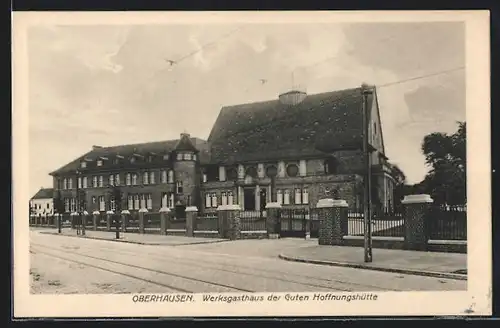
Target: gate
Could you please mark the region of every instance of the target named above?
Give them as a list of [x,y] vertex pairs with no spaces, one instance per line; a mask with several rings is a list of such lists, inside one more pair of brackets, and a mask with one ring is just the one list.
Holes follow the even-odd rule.
[[281,209],[279,217],[279,231],[280,237],[297,237],[304,238],[306,234],[306,229],[307,221],[306,216],[308,215],[308,211],[305,209]]

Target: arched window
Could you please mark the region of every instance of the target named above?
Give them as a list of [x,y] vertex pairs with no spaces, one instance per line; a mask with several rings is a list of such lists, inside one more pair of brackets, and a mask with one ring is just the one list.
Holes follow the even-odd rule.
[[237,169],[233,167],[229,167],[226,172],[227,180],[231,181],[232,180],[236,180],[238,177]]
[[174,181],[174,174],[173,170],[169,170],[168,173],[168,183],[173,183]]
[[161,174],[161,182],[163,183],[167,183],[167,171],[162,171]]

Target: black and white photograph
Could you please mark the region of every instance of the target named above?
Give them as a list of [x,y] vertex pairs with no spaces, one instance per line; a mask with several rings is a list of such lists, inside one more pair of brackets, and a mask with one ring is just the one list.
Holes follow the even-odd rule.
[[277,12],[217,13],[18,13],[13,15],[14,145],[14,213],[15,303],[21,316],[54,317],[244,315],[483,315],[491,312],[491,216],[489,144],[489,17],[487,12],[428,12],[412,13],[281,13]]

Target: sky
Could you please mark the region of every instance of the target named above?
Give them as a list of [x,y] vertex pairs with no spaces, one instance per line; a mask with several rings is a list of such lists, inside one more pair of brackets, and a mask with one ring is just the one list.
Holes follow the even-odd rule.
[[[391,162],[398,165],[406,175],[409,183],[421,182],[428,169],[420,147],[425,135],[434,132],[453,133],[457,127],[456,121],[465,119],[465,69],[465,26],[459,22],[418,23],[266,24],[154,25],[34,26],[28,31],[29,117],[29,155],[31,159],[29,165],[30,193],[34,194],[40,187],[51,187],[52,180],[49,173],[90,150],[93,145],[105,146],[174,139],[184,132],[203,139],[207,138],[222,106],[275,99],[283,92],[299,87],[311,94],[359,86],[363,83],[375,84],[377,89],[386,154]],[[167,60],[179,60],[171,66]]]

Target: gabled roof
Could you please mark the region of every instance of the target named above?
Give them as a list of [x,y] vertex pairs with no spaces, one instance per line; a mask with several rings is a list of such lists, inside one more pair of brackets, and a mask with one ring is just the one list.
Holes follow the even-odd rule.
[[[307,95],[303,101],[295,105],[289,105],[282,103],[279,99],[267,101],[224,107],[221,110],[208,139],[211,146],[211,161],[226,164],[238,162],[264,160],[275,160],[293,157],[316,156],[342,149],[362,149],[362,88],[356,88],[310,95]],[[373,96],[368,96],[368,106],[372,106]]]
[[[90,161],[95,161],[100,158],[114,159],[118,155],[123,157],[126,159],[136,155],[146,156],[154,154],[160,156],[171,153],[179,143],[180,139],[162,141],[124,145],[105,147],[95,147],[90,151],[58,169],[50,173],[50,175],[57,175],[62,173],[75,171],[80,168],[80,163],[85,160]],[[209,148],[206,141],[198,138],[189,138],[188,142],[199,151],[199,158],[201,163],[206,163],[210,161]]]
[[54,189],[52,188],[42,188],[30,199],[52,199],[53,197]]

